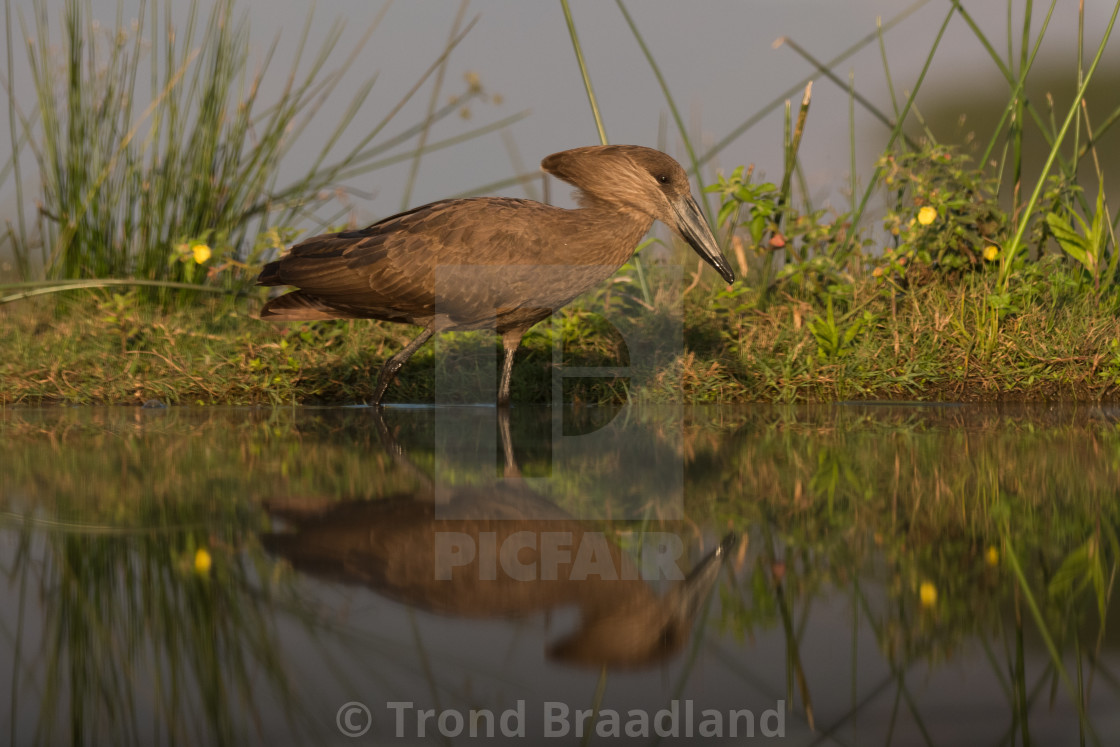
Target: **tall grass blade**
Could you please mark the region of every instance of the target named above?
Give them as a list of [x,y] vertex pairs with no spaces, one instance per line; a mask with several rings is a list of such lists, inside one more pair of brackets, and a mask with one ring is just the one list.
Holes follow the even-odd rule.
[[228,293],[228,289],[211,286],[201,286],[191,283],[137,279],[127,279],[103,278],[97,279],[66,281],[35,281],[23,283],[0,285],[0,292],[22,288],[29,289],[5,296],[0,296],[0,305],[38,296],[47,295],[68,291],[120,286],[131,286],[198,291],[213,293]]
[[519,185],[525,181],[539,176],[540,171],[534,171],[519,174],[484,184],[456,194],[449,197],[449,199],[456,199],[488,194],[511,187]]
[[[530,114],[530,110],[524,110],[501,119],[448,138],[426,144],[423,148],[418,148],[379,160],[364,163],[357,167],[339,172],[338,179],[346,180],[372,170],[376,170],[391,165],[475,139],[482,135],[497,131],[503,130],[513,124],[526,118]],[[382,153],[383,148],[372,149]]]
[[[12,150],[10,164],[14,175],[17,205],[25,204],[23,180],[20,164],[20,155],[27,136],[20,137],[16,120],[17,104],[15,96],[14,68],[11,8],[11,0],[5,0],[5,15],[7,78],[7,90],[9,102],[9,132]],[[17,209],[18,243],[13,243],[13,250],[22,276],[26,277],[30,271],[29,259],[21,247],[27,247],[28,235],[23,211]],[[0,184],[6,177],[0,173]]]
[[[856,196],[858,191],[857,176],[856,153],[855,95],[854,70],[849,75],[849,105],[848,109],[849,129],[849,172],[850,212],[854,213],[856,209]],[[897,106],[894,100],[894,94],[892,89],[892,103],[897,116]],[[888,87],[890,87],[889,76],[888,78]]]
[[179,83],[188,68],[198,54],[197,50],[190,53],[157,98],[148,107],[133,127],[123,137],[107,163],[101,170],[82,196],[75,212],[69,215],[62,231],[56,239],[48,269],[52,269],[67,256],[71,240],[80,228],[100,188],[111,175],[114,169],[125,153],[140,127],[152,114]]
[[[949,23],[953,16],[955,10],[951,9],[946,15],[935,38],[934,43],[924,62],[922,69],[912,91],[906,101],[900,116],[891,133],[883,152],[889,152],[900,135],[904,124],[931,65],[934,56],[939,47]],[[869,180],[857,208],[851,218],[851,225],[859,225],[873,190],[877,185],[882,172],[882,165],[876,167]],[[840,252],[840,256],[846,256],[850,251],[857,234],[853,231],[849,233]]]
[[[1025,66],[1021,67],[1018,75],[1014,75],[1010,67],[1012,57],[1010,25],[1010,5],[1009,7],[1008,60],[1006,64],[999,56],[991,42],[964,6],[957,0],[951,0],[958,12],[996,65],[1005,79],[1012,88],[1009,105],[1005,108],[979,161],[981,163],[987,163],[1003,130],[1004,125],[1014,110],[1014,103],[1022,97],[1026,76],[1032,68],[1042,41],[1048,28],[1057,0],[1053,0],[1041,27]],[[1030,112],[1040,130],[1047,135],[1035,108],[1027,102],[1026,111]]]
[[[561,0],[561,4],[585,88],[596,125],[601,144],[605,145],[609,143],[586,65],[569,5],[568,0]],[[644,300],[648,304],[652,301],[645,276],[644,263],[636,250],[632,260]],[[705,209],[708,204],[704,201]]]
[[[315,55],[307,55],[307,28],[289,54],[291,65],[278,98],[265,107],[260,98],[279,41],[273,41],[256,72],[248,71],[249,37],[246,16],[235,13],[235,0],[220,0],[202,18],[198,1],[191,1],[182,24],[174,25],[170,3],[140,3],[132,32],[121,29],[125,5],[118,4],[117,27],[108,45],[92,20],[90,7],[79,0],[68,0],[61,13],[62,41],[53,40],[48,0],[32,0],[32,29],[18,16],[35,94],[35,116],[23,117],[14,98],[12,64],[5,78],[14,153],[11,165],[21,203],[31,203],[18,157],[25,146],[35,158],[42,184],[37,229],[43,248],[42,268],[36,268],[28,255],[33,227],[21,224],[5,234],[15,248],[21,278],[44,277],[51,280],[131,277],[150,281],[159,301],[186,300],[178,283],[221,286],[226,292],[240,292],[251,282],[263,253],[275,249],[275,241],[260,239],[284,231],[337,190],[340,176],[356,177],[378,166],[378,156],[401,139],[376,149],[369,146],[477,22],[472,20],[401,99],[342,156],[331,161],[336,146],[360,114],[372,90],[377,75],[362,80],[342,117],[335,121],[311,166],[293,182],[278,186],[280,166],[351,67],[383,18],[387,3],[335,70],[327,70],[345,26],[336,23]],[[5,0],[6,39],[17,38],[10,0]],[[412,158],[461,140],[450,138],[442,144],[427,143],[410,153]],[[144,64],[150,68],[150,96],[138,95]],[[507,120],[471,131],[477,136],[514,120]],[[183,251],[205,244],[193,263]],[[423,133],[432,120],[410,130]],[[432,113],[447,117],[453,108]]]
[[[411,163],[400,205],[401,212],[406,210],[410,204],[412,191],[418,174],[422,156],[430,131],[446,72],[447,58],[445,57],[438,70],[429,100],[427,112],[422,124],[418,145]],[[457,35],[470,0],[461,0],[460,4],[451,28],[448,43]]]
[[[703,179],[700,169],[701,165],[678,108],[662,73],[631,15],[628,11],[622,0],[616,0],[616,4],[621,12],[644,55],[661,89],[689,158],[692,172],[698,183],[703,186]],[[709,201],[705,192],[700,194],[702,198],[700,202],[709,225],[715,225]]]
[[883,33],[881,17],[876,17],[876,23],[878,44],[879,48],[881,61],[883,66],[886,85],[891,101],[893,115],[896,120],[899,116],[899,109],[896,90],[892,78],[888,57],[886,52],[885,37]]
[[798,162],[798,155],[804,132],[812,94],[812,86],[810,82],[805,88],[799,108],[797,119],[785,148],[783,176],[779,192],[779,199],[778,210],[791,202],[792,177]]
[[568,0],[560,0],[575,55],[579,66],[584,85],[595,122],[600,142],[603,146],[609,143],[586,65],[569,5]]
[[[500,134],[512,167],[515,173],[525,173],[525,168],[524,163],[517,145],[516,141],[508,129],[502,129]],[[519,183],[525,193],[527,198],[536,201],[540,201],[540,197],[537,191],[535,179],[528,179]]]
[[350,168],[353,174],[353,168],[361,163],[362,159],[368,156],[367,147],[395,117],[419,90],[431,75],[435,73],[454,48],[468,35],[479,19],[476,15],[463,30],[446,45],[443,51],[414,84],[389,111],[354,147],[331,166],[308,176],[275,196],[278,200],[284,201],[309,192],[313,192],[336,181],[344,168]]
[[[698,158],[701,165],[705,164],[774,110],[783,105],[785,101],[795,96],[809,83],[813,80],[813,76],[807,76],[791,86],[758,110],[707,150]],[[891,30],[932,0],[918,0],[891,18],[889,22],[856,42],[836,56],[825,63],[825,68],[832,69],[875,41],[880,33]]]
[[1117,2],[1107,25],[1095,56],[1081,83],[1039,175],[1030,199],[1021,213],[1016,216],[1017,227],[1005,250],[1001,254],[1001,262],[999,276],[1000,286],[1005,293],[1009,284],[1013,262],[1022,249],[1022,242],[1030,217],[1046,183],[1046,178],[1059,154],[1059,150],[1071,123],[1077,115],[1080,105],[1088,86],[1103,55],[1120,9],[1120,2]]
[[[873,103],[854,88],[854,80],[845,83],[828,67],[791,38],[786,36],[778,39],[775,43],[775,49],[779,46],[787,46],[811,65],[823,76],[840,88],[848,92],[850,96],[875,118],[882,122],[888,129],[893,128],[897,124]],[[903,132],[902,137],[910,148],[915,148],[918,146]],[[881,39],[881,33],[877,37]]]

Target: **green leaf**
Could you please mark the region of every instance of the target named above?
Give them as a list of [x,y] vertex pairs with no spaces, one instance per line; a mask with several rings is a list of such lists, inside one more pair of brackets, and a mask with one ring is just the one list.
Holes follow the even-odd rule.
[[1099,186],[1095,210],[1087,236],[1095,264],[1099,264],[1103,256],[1103,252],[1107,242],[1107,236],[1105,232],[1105,226],[1106,208],[1104,202],[1103,180]]
[[737,210],[739,206],[737,202],[733,200],[727,200],[722,204],[717,216],[717,226],[723,227],[728,221],[733,213]]
[[1062,249],[1075,260],[1092,272],[1094,261],[1090,253],[1091,248],[1085,238],[1076,233],[1069,222],[1055,213],[1051,212],[1046,215],[1046,222]]
[[753,242],[756,246],[761,244],[767,221],[767,216],[761,212],[755,211],[747,225],[751,235]]

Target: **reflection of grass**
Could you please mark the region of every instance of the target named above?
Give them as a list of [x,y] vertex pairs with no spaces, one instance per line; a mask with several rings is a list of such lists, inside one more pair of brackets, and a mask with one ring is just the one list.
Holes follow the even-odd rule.
[[[1046,686],[1061,688],[1076,707],[1082,732],[1090,743],[1096,739],[1085,706],[1095,678],[1114,690],[1115,676],[1100,657],[1120,558],[1114,543],[1120,516],[1114,497],[1120,462],[1120,437],[1112,420],[1087,409],[1049,410],[1040,418],[995,409],[858,407],[741,411],[735,434],[720,440],[698,422],[687,429],[686,446],[705,469],[689,472],[690,516],[737,528],[752,537],[753,559],[724,594],[722,627],[744,635],[763,628],[782,628],[795,665],[805,618],[791,625],[793,604],[808,614],[814,598],[833,587],[851,590],[853,606],[872,629],[891,671],[896,694],[893,719],[903,705],[920,729],[923,717],[905,679],[914,663],[952,659],[975,638],[988,651],[995,677],[1006,683],[1011,721],[1029,742],[1029,715],[1044,702]],[[1023,645],[1032,625],[1042,639],[1048,659],[1041,673],[1028,672]],[[795,666],[787,674],[790,689],[804,685]],[[878,588],[884,599],[873,602],[866,589]],[[1007,661],[999,664],[992,651],[1004,649]],[[812,682],[800,694],[809,704]]]
[[414,485],[416,479],[393,468],[392,457],[376,450],[378,435],[367,413],[360,411],[231,410],[218,408],[153,410],[131,408],[85,410],[7,411],[0,421],[0,435],[6,446],[0,453],[0,497],[12,510],[27,504],[48,512],[45,518],[88,526],[102,524],[119,529],[193,528],[202,525],[238,526],[245,530],[259,528],[261,520],[254,498],[328,494],[370,498]]
[[[260,499],[308,495],[374,496],[414,484],[416,477],[394,470],[392,457],[376,450],[377,433],[365,411],[295,413],[291,411],[88,409],[4,413],[0,421],[0,503],[2,524],[19,533],[19,550],[4,574],[20,585],[20,632],[43,628],[41,647],[31,648],[32,632],[12,634],[16,673],[33,672],[40,679],[19,687],[12,714],[38,702],[36,739],[41,742],[239,744],[279,732],[306,736],[322,718],[303,704],[308,692],[296,678],[283,641],[302,628],[315,647],[324,633],[346,633],[306,599],[255,542],[254,533],[268,526]],[[391,662],[395,656],[374,636],[365,635],[355,646]],[[329,647],[318,652],[325,667],[338,666]],[[210,555],[210,567],[198,563],[200,548]],[[41,610],[32,608],[39,589]]]
[[[110,741],[117,744],[184,743],[193,744],[244,743],[250,733],[261,730],[261,712],[283,713],[288,729],[299,735],[308,723],[293,690],[278,641],[273,609],[279,601],[259,559],[246,552],[222,551],[210,572],[204,575],[192,568],[193,547],[208,540],[200,531],[94,537],[53,531],[37,539],[26,528],[21,534],[21,549],[7,574],[19,580],[26,605],[32,588],[44,592],[41,662],[16,639],[13,645],[27,668],[46,673],[41,683],[14,691],[39,703],[36,741],[48,744],[65,739],[76,744]],[[20,619],[36,616],[23,608]]]
[[[557,502],[572,513],[602,509],[590,496],[613,466],[644,452],[683,464],[687,521],[602,519],[593,522],[609,531],[742,532],[750,550],[722,589],[722,628],[747,636],[770,628],[786,638],[788,700],[809,703],[823,700],[801,647],[808,621],[821,613],[814,600],[841,590],[851,594],[851,609],[871,630],[890,671],[880,685],[896,692],[895,715],[930,724],[909,678],[918,663],[938,665],[978,641],[1005,690],[1016,733],[1029,734],[1029,718],[1053,690],[1088,702],[1093,687],[1115,690],[1117,680],[1103,651],[1116,572],[1120,438],[1114,415],[1098,408],[1042,409],[864,406],[681,410],[631,408],[615,414],[611,424],[630,427],[604,447],[566,451],[568,477],[557,481]],[[165,684],[151,696],[170,722],[188,728],[192,714],[234,739],[250,728],[235,708],[259,705],[249,688],[252,672],[265,672],[279,702],[292,692],[267,643],[275,631],[268,611],[278,604],[267,563],[259,565],[250,532],[262,526],[259,498],[368,498],[412,490],[423,478],[386,454],[371,412],[364,410],[121,409],[5,411],[0,421],[0,489],[8,514],[32,514],[13,576],[22,579],[29,600],[36,585],[49,591],[52,619],[44,655],[59,672],[45,686],[63,702],[53,716],[84,720],[89,729],[136,733],[121,699],[127,672],[142,670],[148,646],[163,645],[170,652],[156,669]],[[437,423],[434,410],[389,409],[385,423],[422,472],[434,466],[436,438],[454,455],[443,478],[479,485],[501,473],[495,462],[473,459],[489,411],[456,408],[461,424]],[[529,470],[548,476],[552,410],[513,411],[514,448]],[[585,433],[602,412],[571,412],[573,433]],[[208,581],[193,569],[199,546],[214,556]],[[1036,631],[1049,642],[1042,666],[1029,653]],[[634,484],[662,490],[648,469]],[[30,538],[42,542],[45,561],[36,566]],[[1092,725],[1086,716],[1081,725],[1091,742]]]

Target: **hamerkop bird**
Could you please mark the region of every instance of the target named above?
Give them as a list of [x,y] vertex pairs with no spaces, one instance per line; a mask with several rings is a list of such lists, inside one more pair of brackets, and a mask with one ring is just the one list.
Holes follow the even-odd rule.
[[687,174],[675,160],[657,150],[631,145],[582,147],[550,155],[541,162],[542,170],[577,187],[580,208],[569,210],[521,199],[493,197],[437,201],[387,218],[364,229],[316,236],[292,247],[287,254],[265,266],[257,284],[299,288],[266,303],[260,318],[277,321],[368,318],[423,326],[423,332],[381,366],[372,402],[378,405],[401,365],[436,332],[447,330],[496,329],[503,339],[504,355],[497,404],[508,406],[514,353],[528,329],[614,273],[631,255],[657,219],[677,233],[730,284],[735,277],[691,194]]

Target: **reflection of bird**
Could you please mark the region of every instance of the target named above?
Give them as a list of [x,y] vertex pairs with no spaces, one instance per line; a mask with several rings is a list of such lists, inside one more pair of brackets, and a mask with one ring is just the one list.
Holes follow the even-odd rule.
[[[738,540],[731,534],[666,595],[658,597],[644,580],[632,559],[607,533],[589,527],[528,487],[514,458],[509,409],[497,410],[498,429],[505,461],[504,479],[437,491],[434,482],[410,461],[377,409],[372,416],[386,451],[422,484],[417,491],[376,500],[332,503],[272,502],[269,511],[294,525],[294,532],[262,535],[262,543],[272,552],[289,560],[296,569],[333,580],[363,584],[386,596],[440,614],[473,618],[510,618],[572,605],[580,610],[581,628],[551,648],[553,655],[563,660],[594,665],[635,666],[656,661],[678,649],[688,637],[691,621],[717,579],[722,562]],[[675,552],[660,553],[655,562],[660,573],[680,573]],[[477,438],[476,428],[466,430]]]
[[276,321],[368,318],[423,326],[423,332],[382,366],[372,399],[378,405],[399,368],[434,332],[445,330],[497,329],[505,351],[497,403],[508,405],[514,352],[526,330],[615,272],[631,255],[656,218],[674,230],[729,283],[735,278],[690,192],[687,174],[674,159],[654,149],[624,145],[583,147],[550,155],[541,162],[543,170],[579,188],[580,209],[568,210],[517,198],[481,198],[438,201],[385,219],[364,229],[316,236],[293,247],[288,254],[266,265],[257,281],[261,285],[299,288],[266,303],[260,317]]
[[[677,651],[688,638],[692,620],[717,579],[724,558],[738,541],[730,535],[684,579],[662,597],[655,594],[628,555],[604,533],[593,530],[513,480],[489,486],[459,488],[437,512],[461,518],[439,519],[429,493],[394,496],[379,500],[336,503],[320,511],[273,505],[269,510],[296,526],[293,532],[265,535],[261,540],[271,552],[287,559],[298,570],[334,580],[363,584],[386,596],[431,612],[466,618],[512,618],[572,605],[580,610],[580,628],[551,648],[552,655],[561,660],[596,666],[632,667],[655,662]],[[594,572],[579,564],[579,552],[594,552]],[[439,551],[461,553],[452,565]],[[515,559],[500,554],[509,547],[517,549]],[[441,539],[451,537],[456,544],[454,550]],[[561,537],[558,548],[548,546]]]

